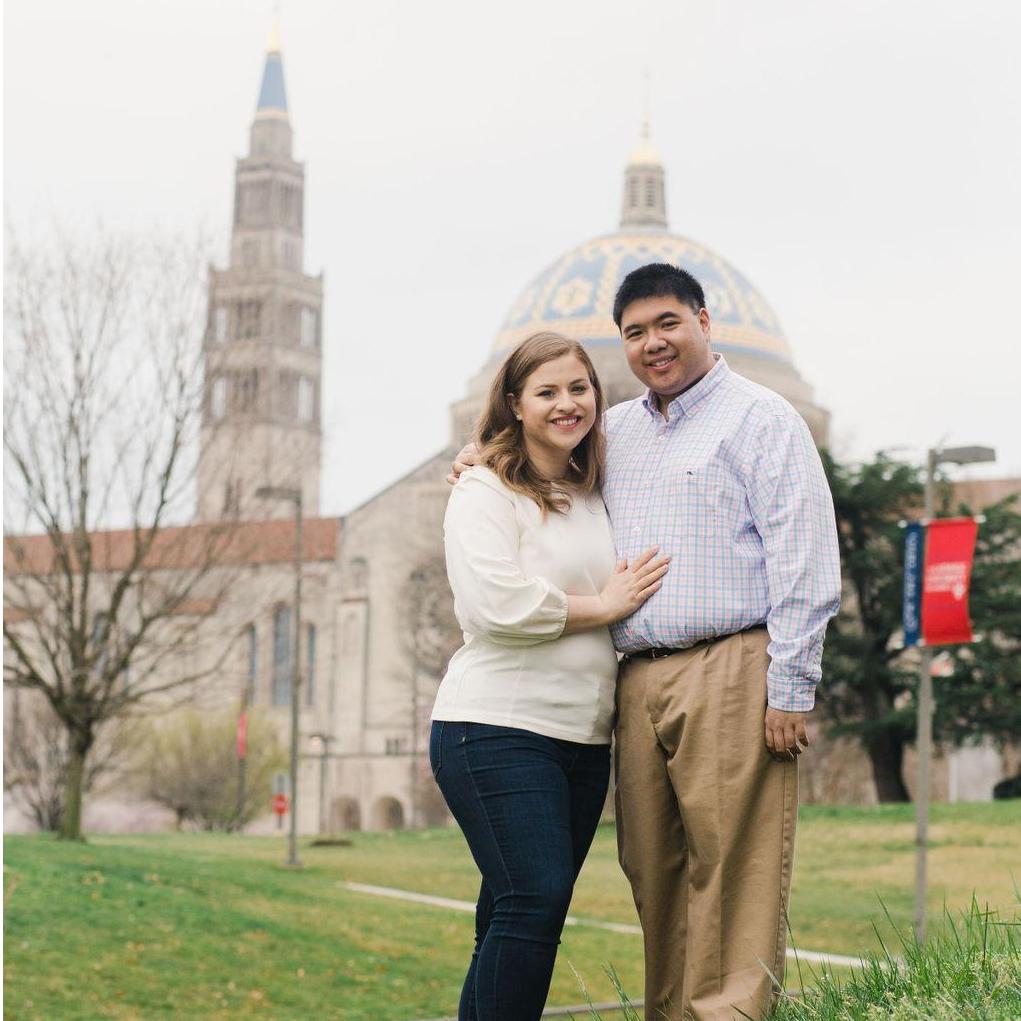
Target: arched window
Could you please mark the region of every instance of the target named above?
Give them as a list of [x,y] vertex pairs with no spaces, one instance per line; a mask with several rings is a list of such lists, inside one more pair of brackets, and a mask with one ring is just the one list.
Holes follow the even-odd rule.
[[288,606],[279,606],[274,610],[273,627],[273,665],[272,696],[273,706],[290,706],[291,698],[292,666],[291,637],[291,612]]
[[404,813],[402,804],[395,797],[380,797],[373,807],[372,814],[373,828],[377,830],[392,830],[404,828]]
[[107,613],[101,611],[94,617],[91,638],[93,649],[94,658],[93,672],[95,676],[100,677],[104,674],[109,660],[109,652],[111,636],[110,619]]

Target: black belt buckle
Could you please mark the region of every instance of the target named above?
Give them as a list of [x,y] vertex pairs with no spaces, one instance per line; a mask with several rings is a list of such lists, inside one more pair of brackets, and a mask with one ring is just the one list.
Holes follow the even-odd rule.
[[647,652],[648,657],[653,660],[663,659],[676,654],[676,653],[682,650],[671,648],[650,648]]

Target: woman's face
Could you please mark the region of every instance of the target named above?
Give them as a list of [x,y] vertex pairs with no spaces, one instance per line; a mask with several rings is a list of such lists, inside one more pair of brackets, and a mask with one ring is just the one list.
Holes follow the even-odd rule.
[[576,354],[570,353],[544,363],[525,379],[519,398],[512,398],[512,405],[522,424],[525,440],[531,454],[539,453],[566,460],[594,425],[597,411],[597,397],[586,367]]

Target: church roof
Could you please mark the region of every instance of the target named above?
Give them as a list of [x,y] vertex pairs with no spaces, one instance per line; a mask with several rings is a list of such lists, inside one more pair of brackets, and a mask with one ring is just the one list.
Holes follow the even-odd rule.
[[[292,562],[294,556],[295,524],[294,519],[276,519],[264,521],[223,522],[164,528],[158,534],[144,566],[147,570],[196,568],[212,562],[219,566],[257,566]],[[50,536],[43,534],[4,537],[4,571],[10,575],[44,574],[58,570]],[[102,572],[123,570],[129,564],[135,545],[134,531],[126,529],[89,532],[94,571]],[[336,560],[341,518],[305,518],[303,522],[303,563]]]
[[545,269],[520,294],[495,338],[490,357],[501,359],[530,334],[543,330],[552,330],[582,341],[588,346],[619,343],[619,334],[611,315],[614,296],[625,275],[640,266],[654,262],[670,262],[692,273],[704,288],[712,322],[714,348],[724,354],[735,352],[788,363],[792,361],[791,351],[776,316],[763,296],[738,270],[703,244],[662,230],[630,228],[589,240],[568,251]]

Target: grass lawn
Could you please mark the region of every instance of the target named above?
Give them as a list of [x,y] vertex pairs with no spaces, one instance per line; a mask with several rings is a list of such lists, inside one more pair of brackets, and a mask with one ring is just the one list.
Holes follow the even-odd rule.
[[[478,877],[457,830],[433,830],[422,833],[356,834],[349,848],[301,848],[305,867],[296,873],[282,868],[282,840],[198,834],[92,836],[86,845],[65,845],[47,836],[5,838],[5,1019],[49,1021],[99,1019],[329,1019],[337,1021],[398,1021],[437,1017],[453,1011],[470,948],[472,920],[469,914],[353,893],[339,885],[350,880],[472,901]],[[802,948],[854,955],[880,947],[872,923],[884,926],[880,898],[898,924],[908,927],[912,913],[913,817],[911,805],[874,808],[802,808],[798,839],[792,914],[794,940]],[[1017,908],[1012,871],[1021,883],[1021,802],[933,807],[930,912],[934,932],[943,925],[943,906],[965,908],[973,896],[1010,916]],[[641,996],[640,938],[571,926],[564,937],[549,1004],[577,1003],[583,998],[569,961],[584,978],[595,1001],[614,998],[602,965],[612,961],[632,996]],[[636,922],[629,891],[617,867],[613,829],[603,826],[579,882],[571,914],[610,921]]]

